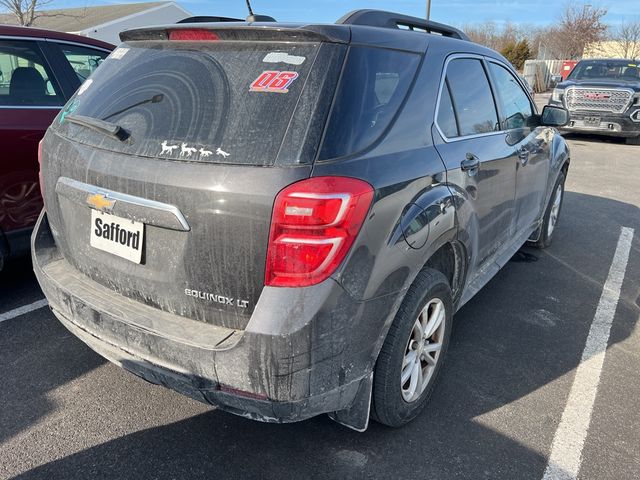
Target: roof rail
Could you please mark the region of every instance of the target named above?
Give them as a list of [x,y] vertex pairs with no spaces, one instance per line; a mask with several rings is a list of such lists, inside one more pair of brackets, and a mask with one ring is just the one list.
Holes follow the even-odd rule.
[[339,24],[372,26],[386,28],[415,30],[438,34],[443,36],[470,41],[469,37],[462,31],[453,27],[443,24],[419,18],[386,11],[367,9],[362,9],[350,12],[339,19],[336,23]]

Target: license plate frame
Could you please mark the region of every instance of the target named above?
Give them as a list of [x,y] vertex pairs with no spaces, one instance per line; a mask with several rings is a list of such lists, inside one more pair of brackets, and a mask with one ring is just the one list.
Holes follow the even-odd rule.
[[586,116],[583,121],[585,126],[591,126],[596,127],[600,126],[601,121],[601,117],[595,116]]
[[104,251],[137,264],[142,264],[142,254],[144,249],[145,225],[143,222],[136,221],[93,209],[91,209],[90,242],[90,246],[99,250]]

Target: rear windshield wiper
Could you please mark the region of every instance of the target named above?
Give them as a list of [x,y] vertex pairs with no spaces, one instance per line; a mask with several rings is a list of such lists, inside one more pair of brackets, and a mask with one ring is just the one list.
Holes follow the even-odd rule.
[[77,115],[67,115],[64,120],[75,124],[84,126],[122,141],[126,141],[130,137],[130,133],[120,126],[114,123],[87,116]]

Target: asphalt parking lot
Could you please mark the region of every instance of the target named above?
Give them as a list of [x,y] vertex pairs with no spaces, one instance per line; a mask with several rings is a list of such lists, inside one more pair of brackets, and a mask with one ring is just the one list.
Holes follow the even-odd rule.
[[[640,471],[640,270],[640,147],[595,137],[569,137],[573,157],[562,215],[553,245],[546,251],[525,248],[470,302],[457,314],[447,363],[428,409],[412,424],[396,431],[373,423],[366,433],[355,433],[323,417],[292,425],[262,424],[224,413],[142,380],[105,361],[64,329],[45,307],[7,318],[7,312],[43,299],[27,259],[13,261],[0,277],[0,478],[117,478],[154,479],[211,478],[439,478],[543,479],[552,451],[562,459],[576,448],[580,458],[579,479],[636,479]],[[604,340],[607,353],[583,355],[590,331],[609,311],[612,331]],[[582,377],[599,380],[593,404],[584,401]],[[632,242],[622,272],[616,255],[624,238]],[[603,360],[601,371],[577,366],[594,358]],[[616,278],[620,279],[618,303],[610,301]],[[574,422],[586,419],[587,430],[581,435]]]

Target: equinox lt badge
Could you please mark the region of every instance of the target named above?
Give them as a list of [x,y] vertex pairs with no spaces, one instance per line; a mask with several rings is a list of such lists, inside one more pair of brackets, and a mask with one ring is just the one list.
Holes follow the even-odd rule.
[[189,289],[185,289],[185,294],[188,296],[221,304],[226,305],[235,306],[241,308],[247,308],[250,301],[237,299],[232,298],[201,291]]

